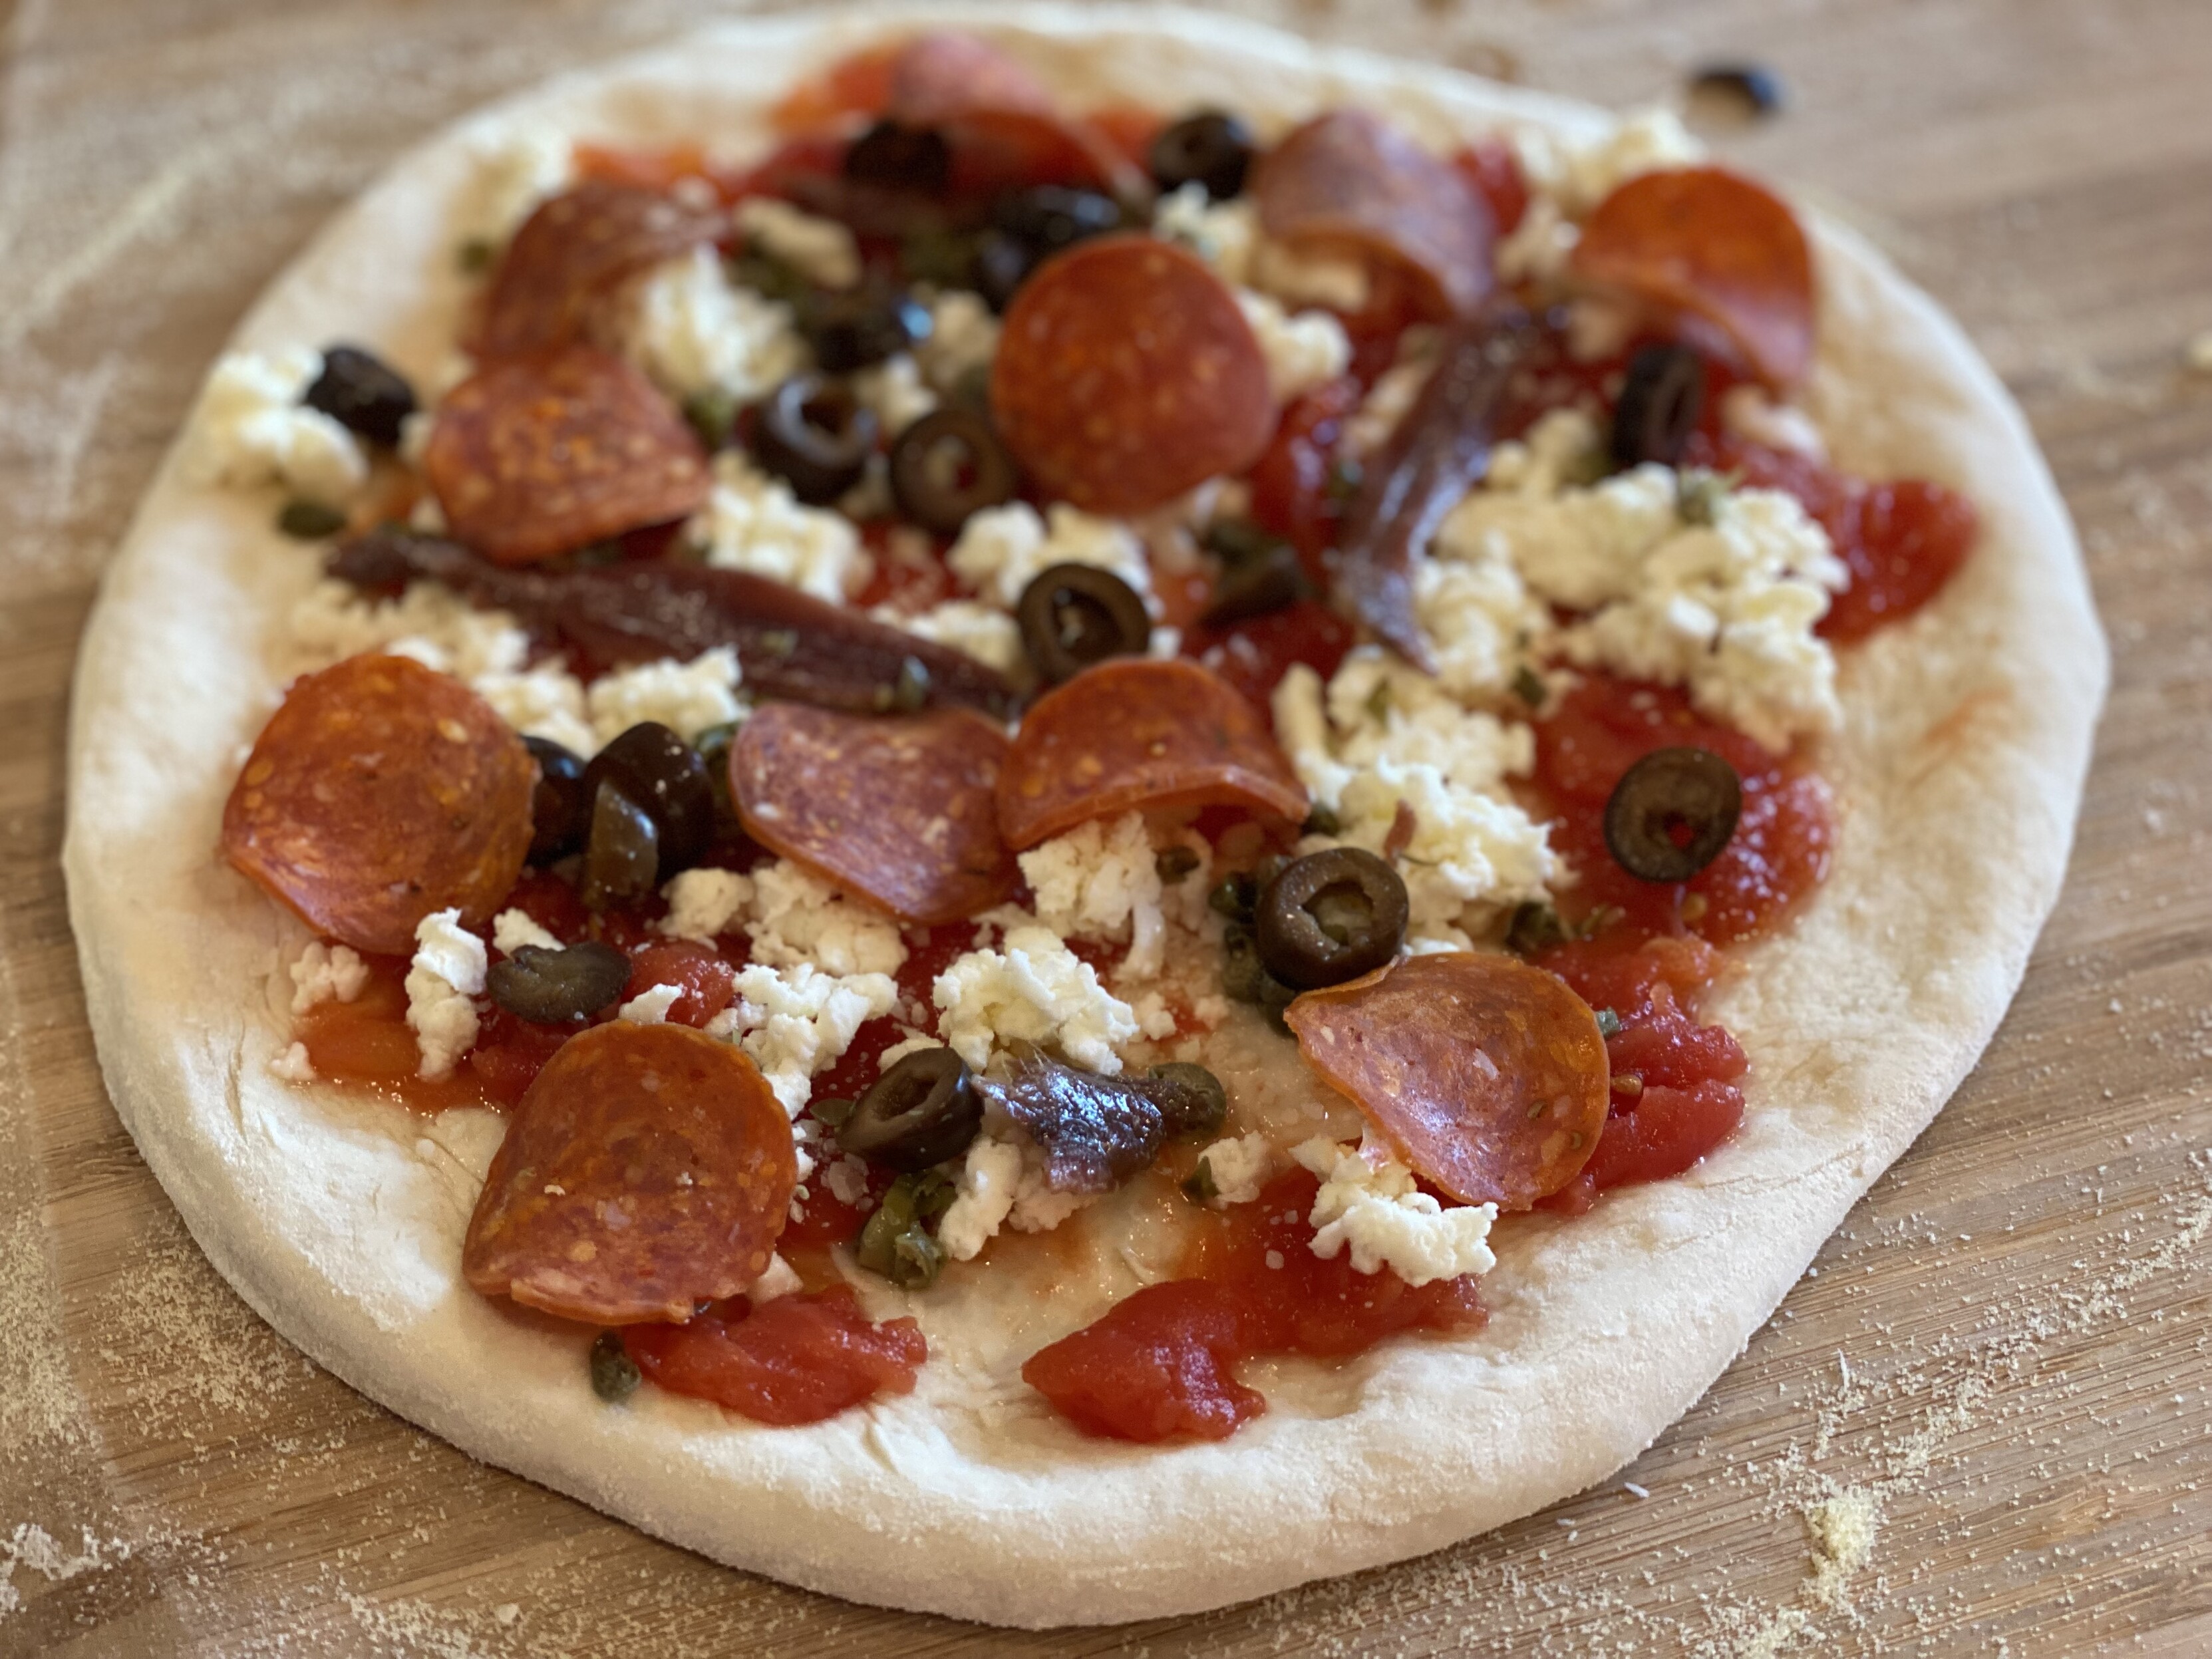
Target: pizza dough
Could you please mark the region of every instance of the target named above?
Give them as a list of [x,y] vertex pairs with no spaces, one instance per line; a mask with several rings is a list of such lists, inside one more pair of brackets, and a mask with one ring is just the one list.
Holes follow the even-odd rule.
[[[1844,805],[1833,875],[1792,932],[1757,949],[1705,1014],[1735,1030],[1753,1060],[1741,1132],[1688,1176],[1614,1194],[1588,1218],[1534,1220],[1500,1234],[1488,1329],[1469,1339],[1389,1345],[1338,1371],[1287,1365],[1265,1382],[1273,1409],[1225,1443],[1152,1450],[1081,1439],[1012,1380],[1024,1357],[1069,1327],[1023,1299],[1003,1318],[971,1282],[942,1297],[918,1391],[799,1430],[761,1427],[653,1389],[611,1409],[585,1383],[586,1332],[485,1300],[461,1282],[460,1238],[502,1125],[485,1111],[427,1117],[277,1080],[268,1064],[288,1040],[283,966],[305,934],[215,855],[221,811],[241,755],[278,700],[273,648],[313,566],[278,544],[262,499],[193,484],[173,453],[111,568],[78,665],[65,862],[89,1009],[110,1092],[148,1162],[216,1267],[283,1334],[365,1394],[469,1451],[729,1564],[859,1600],[1023,1626],[1133,1620],[1202,1609],[1436,1548],[1572,1493],[1621,1466],[1686,1409],[1745,1344],[1857,1197],[1935,1115],[1995,1030],[2061,882],[2107,662],[2066,514],[2017,410],[1953,323],[1853,234],[1812,216],[1824,309],[1810,404],[1844,467],[1929,477],[1971,494],[1984,526],[1978,550],[1934,605],[1842,658],[1845,723],[1822,760]],[[557,80],[412,151],[314,241],[240,325],[240,348],[358,339],[421,380],[445,355],[463,288],[453,264],[485,141],[535,129],[649,143],[684,135],[737,149],[764,144],[760,113],[792,81],[881,28],[951,21],[1006,39],[1078,104],[1118,94],[1170,109],[1212,100],[1279,124],[1340,100],[1384,108],[1431,141],[1515,120],[1587,131],[1607,118],[1586,107],[1196,15],[1064,7],[795,17],[720,26],[665,51]]]

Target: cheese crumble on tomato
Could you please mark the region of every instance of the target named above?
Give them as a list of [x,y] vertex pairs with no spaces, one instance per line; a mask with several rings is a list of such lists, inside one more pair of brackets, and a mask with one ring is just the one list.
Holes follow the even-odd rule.
[[1309,1221],[1316,1230],[1310,1246],[1316,1255],[1329,1260],[1348,1249],[1354,1270],[1371,1275],[1387,1267],[1413,1288],[1442,1279],[1487,1273],[1496,1263],[1486,1241],[1498,1211],[1494,1204],[1444,1206],[1435,1197],[1419,1190],[1413,1171],[1395,1158],[1365,1146],[1344,1146],[1318,1136],[1294,1146],[1292,1158],[1322,1181]]
[[488,957],[483,942],[459,925],[458,909],[449,908],[427,915],[416,929],[416,945],[405,981],[407,1024],[416,1031],[420,1052],[419,1076],[432,1081],[451,1075],[459,1059],[476,1042],[480,1018],[473,1000],[485,992]]

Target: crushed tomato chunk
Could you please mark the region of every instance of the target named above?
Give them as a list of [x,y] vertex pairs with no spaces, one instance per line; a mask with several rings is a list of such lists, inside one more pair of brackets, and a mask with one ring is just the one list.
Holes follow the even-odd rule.
[[743,1296],[714,1304],[684,1324],[635,1324],[622,1330],[624,1350],[645,1377],[671,1391],[712,1401],[759,1423],[788,1427],[819,1421],[881,1395],[909,1394],[928,1350],[915,1320],[904,1316],[877,1324],[866,1320],[850,1286],[840,1285],[819,1291],[787,1296],[756,1307]]

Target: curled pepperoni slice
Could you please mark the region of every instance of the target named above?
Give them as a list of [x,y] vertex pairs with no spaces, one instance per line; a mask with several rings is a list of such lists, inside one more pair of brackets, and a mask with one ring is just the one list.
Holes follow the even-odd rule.
[[656,191],[595,179],[541,204],[516,232],[493,276],[486,298],[479,343],[485,357],[498,358],[546,350],[570,343],[584,332],[593,302],[636,271],[721,237],[727,224],[720,212],[689,207]]
[[1571,1182],[1590,1158],[1606,1121],[1610,1098],[1607,1049],[1592,1011],[1558,977],[1509,957],[1468,952],[1414,956],[1358,981],[1298,996],[1285,1013],[1304,1057],[1327,1080],[1350,1097],[1370,1122],[1419,1176],[1456,1200],[1522,1210]]
[[816,1293],[781,1297],[754,1308],[743,1298],[705,1310],[688,1323],[634,1326],[623,1333],[625,1351],[647,1378],[672,1392],[708,1400],[756,1421],[786,1427],[818,1421],[882,1394],[908,1394],[928,1352],[917,1322],[909,1316],[872,1324],[861,1311],[852,1287],[841,1284]]
[[999,191],[1042,183],[1091,185],[1133,200],[1149,195],[1146,179],[1103,132],[1088,122],[1058,113],[1048,89],[1028,68],[985,40],[958,32],[934,32],[919,36],[900,49],[890,65],[886,115],[908,126],[934,128],[943,132],[952,151],[952,187],[956,193],[986,197]]
[[1045,489],[1089,511],[1129,514],[1153,508],[1214,476],[1240,471],[1256,459],[1272,434],[1274,416],[1265,357],[1233,295],[1203,262],[1182,249],[1146,236],[1114,235],[1087,241],[1048,262],[1020,289],[1007,313],[992,374],[991,401],[1001,434],[1019,460]]
[[1022,850],[1094,817],[1136,810],[1189,805],[1226,805],[1298,821],[1308,810],[1307,794],[1255,707],[1218,675],[1188,660],[1117,659],[1085,670],[1037,702],[1026,714],[999,777],[999,826],[1009,847]]
[[1814,297],[1810,250],[1802,229],[1789,206],[1764,188],[1723,168],[1703,167],[1647,173],[1620,185],[1592,211],[1571,257],[1571,271],[1585,283],[1620,289],[1665,310],[1690,313],[1720,327],[1759,378],[1778,389],[1793,386],[1810,370],[1814,348]]
[[230,863],[325,935],[363,951],[401,955],[413,951],[415,927],[427,915],[453,907],[467,926],[486,921],[520,875],[532,836],[532,803],[538,769],[520,738],[468,686],[407,658],[364,654],[297,680],[256,742],[224,808],[220,846]]
[[628,362],[591,348],[574,345],[553,353],[490,364],[456,388],[441,405],[424,458],[425,472],[456,537],[499,564],[532,563],[630,530],[686,517],[703,501],[711,485],[706,458],[697,438],[667,399]]
[[955,31],[933,31],[915,37],[901,47],[890,63],[886,114],[908,125],[933,125],[978,108],[1050,112],[1054,100],[1042,82],[1018,60],[976,36]]
[[1018,872],[996,823],[995,793],[1008,744],[997,724],[965,710],[950,709],[909,716],[864,716],[788,702],[762,706],[739,726],[730,748],[730,785],[742,819],[752,837],[907,921],[928,925],[964,918],[999,902],[1013,890]]
[[605,1324],[688,1320],[700,1302],[732,1297],[751,1285],[769,1263],[798,1181],[790,1122],[757,1067],[740,1050],[684,1025],[611,1023],[579,1032],[554,1054],[522,1098],[492,1164],[464,1239],[463,1269],[471,1286],[562,1317]]
[[1252,186],[1267,235],[1296,248],[1349,252],[1397,267],[1412,278],[1423,311],[1436,319],[1470,312],[1492,288],[1492,220],[1486,203],[1463,173],[1370,111],[1344,108],[1319,116],[1295,129],[1263,158]]

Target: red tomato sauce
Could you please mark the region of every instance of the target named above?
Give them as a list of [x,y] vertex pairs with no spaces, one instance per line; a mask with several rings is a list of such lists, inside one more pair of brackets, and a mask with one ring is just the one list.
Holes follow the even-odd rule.
[[297,1020],[293,1035],[303,1044],[319,1079],[362,1086],[418,1112],[429,1113],[488,1103],[477,1074],[464,1063],[447,1078],[430,1081],[418,1076],[421,1057],[415,1030],[405,1023],[407,957],[364,956],[370,977],[352,1001],[325,1000]]
[[684,1324],[638,1324],[623,1329],[623,1348],[644,1376],[672,1392],[708,1400],[757,1422],[785,1427],[817,1422],[880,1395],[909,1394],[928,1350],[915,1320],[905,1316],[874,1325],[866,1320],[850,1286],[840,1285],[816,1292],[785,1296],[756,1307],[742,1296],[713,1304]]

